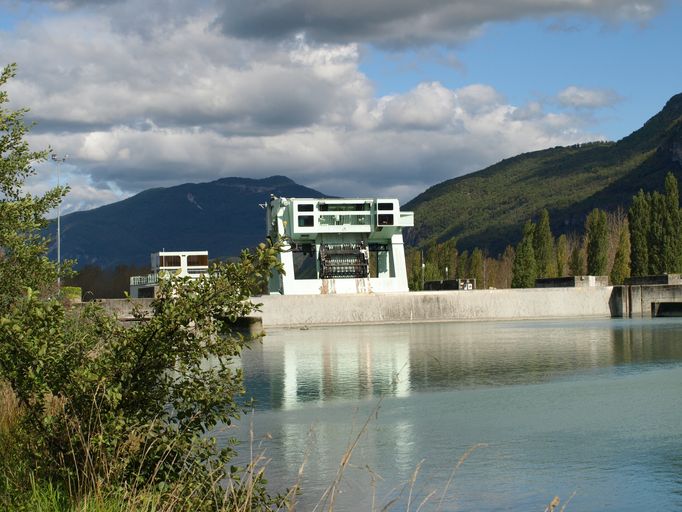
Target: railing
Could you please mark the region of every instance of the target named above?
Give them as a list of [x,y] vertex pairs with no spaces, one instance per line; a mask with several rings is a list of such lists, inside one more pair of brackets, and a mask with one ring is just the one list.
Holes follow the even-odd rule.
[[158,278],[159,280],[158,274],[151,274],[143,276],[132,276],[130,279],[130,285],[135,286],[154,285],[158,283]]

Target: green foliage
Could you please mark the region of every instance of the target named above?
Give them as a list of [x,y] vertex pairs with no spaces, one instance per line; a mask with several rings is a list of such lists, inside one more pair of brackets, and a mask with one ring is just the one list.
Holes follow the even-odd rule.
[[546,208],[542,209],[538,223],[536,227],[533,241],[537,270],[537,277],[555,277],[557,272],[556,269],[556,258],[554,246],[554,241],[549,222],[549,214]]
[[668,273],[679,273],[682,269],[682,226],[680,218],[679,193],[677,180],[672,173],[667,173],[665,180],[664,213],[663,234],[661,257],[664,271]]
[[[212,510],[224,492],[218,481],[239,478],[227,467],[235,452],[231,444],[219,449],[210,433],[221,425],[228,425],[241,414],[235,398],[243,393],[241,371],[230,363],[244,349],[246,340],[230,331],[231,322],[255,310],[248,297],[263,284],[276,264],[277,246],[261,245],[254,254],[244,251],[239,262],[215,265],[206,276],[162,281],[159,295],[152,303],[153,315],[131,328],[124,328],[93,305],[77,310],[66,310],[58,300],[44,301],[32,292],[14,304],[9,316],[0,317],[0,377],[11,385],[24,411],[21,427],[31,441],[23,447],[36,476],[87,495],[97,482],[106,482],[109,489],[125,492],[138,488],[173,489],[174,500],[179,496],[194,510]],[[263,507],[271,503],[261,476],[251,490],[253,503]]]
[[585,227],[587,262],[587,273],[590,275],[604,275],[607,273],[608,259],[608,233],[606,212],[595,208],[588,216],[586,220]]
[[23,120],[27,109],[7,110],[5,106],[9,102],[8,93],[1,88],[15,75],[16,66],[12,64],[4,68],[0,75],[0,314],[6,313],[15,298],[24,294],[27,287],[46,292],[57,280],[57,267],[46,258],[47,241],[39,231],[47,226],[45,215],[60,202],[61,198],[66,192],[65,188],[55,188],[40,196],[25,193],[22,189],[26,180],[35,173],[34,165],[48,158],[49,151],[32,151],[25,139],[29,128]]
[[679,205],[679,194],[677,180],[672,173],[668,173],[665,180],[665,195],[655,191],[651,193],[646,193],[642,190],[634,196],[628,215],[631,243],[632,274],[638,276],[650,274],[675,273],[682,271],[682,221]]
[[631,267],[632,275],[639,276],[647,275],[649,271],[649,228],[651,221],[651,212],[649,196],[641,189],[633,198],[632,204],[628,212],[628,220],[631,242]]
[[585,275],[585,258],[584,249],[580,244],[576,244],[571,252],[569,263],[569,272],[571,276]]
[[557,239],[556,248],[556,260],[557,276],[562,277],[568,275],[568,261],[569,257],[568,250],[568,240],[565,234],[563,234]]
[[405,236],[408,243],[422,245],[455,237],[460,250],[482,247],[492,253],[501,252],[507,243],[516,243],[521,237],[521,225],[535,213],[546,207],[552,212],[552,225],[556,235],[582,229],[585,217],[595,206],[611,212],[619,207],[628,208],[630,199],[640,187],[645,187],[654,180],[662,180],[669,168],[679,177],[682,169],[675,156],[682,131],[682,96],[678,95],[638,131],[615,143],[596,143],[554,148],[522,154],[502,161],[480,171],[442,182],[430,188],[404,206],[415,212],[415,227]]
[[630,277],[630,254],[631,250],[630,239],[630,234],[627,225],[626,225],[621,229],[618,246],[616,252],[614,261],[610,275],[611,283],[615,285],[623,285],[625,278]]
[[480,289],[484,289],[486,285],[485,281],[484,268],[485,263],[483,251],[479,248],[475,248],[472,253],[469,264],[470,272],[470,277],[476,279],[476,286]]
[[512,288],[528,288],[534,286],[537,273],[533,243],[535,229],[535,225],[531,221],[527,221],[524,227],[524,233],[523,237],[516,248],[513,266]]

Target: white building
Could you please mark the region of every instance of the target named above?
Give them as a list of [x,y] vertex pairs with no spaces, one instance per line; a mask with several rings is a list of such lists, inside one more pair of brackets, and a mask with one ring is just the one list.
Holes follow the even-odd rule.
[[163,251],[151,254],[151,274],[143,276],[132,276],[130,279],[130,296],[133,298],[153,298],[157,291],[159,280],[163,275],[185,277],[198,277],[202,274],[208,272],[208,251]]
[[282,237],[285,243],[284,250],[279,256],[285,271],[284,276],[274,272],[269,283],[269,294],[311,294],[408,292],[403,244],[402,229],[414,225],[413,212],[401,212],[398,199],[332,199],[286,198],[272,196],[266,207],[267,234],[272,238]]

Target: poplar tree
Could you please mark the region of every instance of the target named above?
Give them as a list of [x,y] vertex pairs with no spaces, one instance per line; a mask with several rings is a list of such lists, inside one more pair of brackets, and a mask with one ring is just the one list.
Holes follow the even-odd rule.
[[471,254],[470,263],[470,277],[476,279],[476,288],[484,288],[486,283],[485,284],[484,267],[484,256],[483,251],[479,248],[475,248]]
[[553,238],[550,226],[548,209],[543,209],[540,214],[540,218],[536,227],[533,241],[533,245],[536,263],[537,273],[537,277],[556,277],[556,264]]
[[584,257],[584,250],[581,244],[577,243],[571,252],[569,263],[569,273],[573,276],[577,276],[585,274]]
[[561,277],[567,275],[568,260],[569,256],[568,251],[568,241],[566,235],[562,234],[558,239],[556,245],[556,254],[557,276]]
[[610,276],[612,284],[617,285],[623,284],[625,278],[630,276],[630,256],[631,250],[630,237],[630,233],[627,225],[624,225],[620,232],[619,241],[615,256],[613,265]]
[[662,264],[664,272],[671,273],[680,272],[681,268],[682,246],[680,239],[680,219],[678,181],[672,173],[668,173],[665,179],[665,194],[664,201],[665,207],[663,221],[663,235],[661,255]]
[[650,206],[650,218],[647,233],[648,255],[648,274],[663,274],[666,270],[663,255],[663,251],[665,235],[665,227],[667,214],[665,197],[656,191],[649,196]]
[[651,219],[651,207],[648,194],[641,190],[633,197],[632,204],[628,212],[628,223],[631,242],[631,249],[630,253],[631,265],[631,273],[635,276],[643,276],[649,274],[649,230]]
[[528,288],[534,286],[537,273],[535,257],[533,245],[535,226],[531,220],[525,224],[523,237],[517,246],[512,269],[513,274],[512,281],[512,288]]
[[587,251],[587,273],[590,275],[605,275],[607,271],[608,257],[608,234],[606,213],[596,208],[587,217],[585,226]]

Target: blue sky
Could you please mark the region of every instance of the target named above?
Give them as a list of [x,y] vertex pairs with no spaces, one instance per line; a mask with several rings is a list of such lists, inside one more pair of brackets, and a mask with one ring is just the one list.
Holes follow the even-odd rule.
[[388,52],[368,47],[360,67],[377,85],[378,95],[403,93],[423,81],[438,80],[448,87],[457,88],[470,83],[492,84],[512,103],[517,105],[536,100],[545,101],[552,98],[568,84],[576,84],[582,87],[614,90],[620,98],[618,102],[594,113],[593,126],[595,132],[603,133],[609,140],[618,140],[638,128],[664,105],[670,97],[682,91],[682,67],[676,64],[676,48],[682,47],[682,2],[670,2],[659,15],[643,23],[608,24],[602,21],[583,17],[571,17],[558,20],[527,20],[487,24],[481,35],[455,48],[439,47],[402,53]]
[[[50,147],[69,158],[61,173],[72,190],[65,203],[65,211],[92,208],[152,187],[211,180],[227,176],[262,177],[283,173],[300,183],[334,195],[395,196],[406,201],[435,183],[480,169],[521,152],[598,139],[618,140],[638,128],[682,88],[678,53],[682,43],[682,2],[678,0],[475,0],[282,0],[278,2],[244,2],[240,0],[117,0],[93,3],[83,0],[0,0],[0,63],[18,62],[18,75],[7,87],[13,105],[31,107],[30,119],[38,123],[29,140],[36,147]],[[43,164],[31,187],[40,192],[55,182],[55,167]]]

